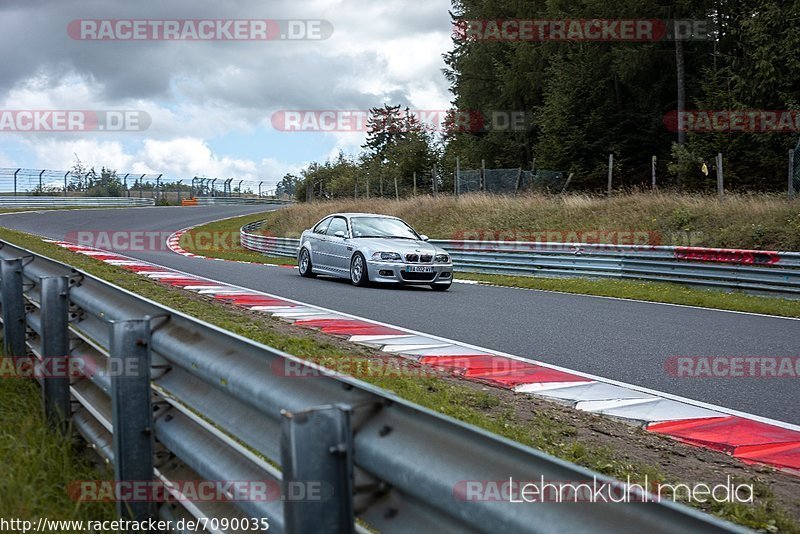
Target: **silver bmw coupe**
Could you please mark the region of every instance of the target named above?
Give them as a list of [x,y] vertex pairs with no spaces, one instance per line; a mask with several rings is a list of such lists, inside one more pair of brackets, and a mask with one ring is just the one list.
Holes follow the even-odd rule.
[[371,282],[424,285],[430,285],[434,290],[445,291],[450,288],[453,278],[451,257],[446,251],[427,242],[429,237],[419,234],[401,219],[384,215],[361,213],[337,213],[324,218],[312,228],[302,233],[298,250],[298,264],[301,277],[313,277],[318,274],[347,278],[356,286],[364,286]]

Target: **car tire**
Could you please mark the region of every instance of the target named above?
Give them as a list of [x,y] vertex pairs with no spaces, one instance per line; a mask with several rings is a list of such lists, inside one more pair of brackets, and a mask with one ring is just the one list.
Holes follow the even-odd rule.
[[315,273],[313,273],[313,269],[310,256],[309,249],[303,248],[300,253],[298,261],[298,268],[299,272],[302,277],[311,278],[316,277]]
[[452,283],[448,284],[431,284],[431,288],[436,291],[445,291],[449,290],[452,284]]
[[351,283],[356,286],[362,287],[369,284],[369,277],[365,258],[360,252],[356,252],[351,259],[350,274]]

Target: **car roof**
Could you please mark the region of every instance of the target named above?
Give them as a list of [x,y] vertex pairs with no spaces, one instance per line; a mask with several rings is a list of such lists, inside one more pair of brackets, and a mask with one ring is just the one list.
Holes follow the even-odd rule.
[[388,215],[372,213],[361,213],[354,212],[350,213],[334,213],[329,216],[339,216],[349,218],[362,216],[379,217],[397,219],[397,217]]

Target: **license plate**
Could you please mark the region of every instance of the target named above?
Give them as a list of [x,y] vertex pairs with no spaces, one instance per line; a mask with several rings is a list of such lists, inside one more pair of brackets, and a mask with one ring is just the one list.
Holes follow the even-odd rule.
[[406,268],[406,272],[425,273],[432,273],[434,272],[433,267],[429,266],[407,266]]

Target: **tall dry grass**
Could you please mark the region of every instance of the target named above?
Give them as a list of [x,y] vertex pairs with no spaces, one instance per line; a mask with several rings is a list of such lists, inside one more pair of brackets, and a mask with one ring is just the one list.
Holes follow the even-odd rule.
[[721,203],[715,196],[641,192],[617,196],[610,199],[582,194],[574,194],[556,197],[539,195],[512,197],[477,194],[433,197],[423,196],[396,201],[391,199],[345,199],[298,204],[270,214],[268,228],[273,234],[295,237],[328,214],[336,212],[364,212],[388,214],[403,218],[420,232],[435,238],[455,238],[465,235],[482,235],[484,239],[495,233],[504,237],[542,232],[562,232],[625,231],[648,232],[664,244],[763,249],[800,250],[800,200],[790,203],[779,195],[729,195]]

